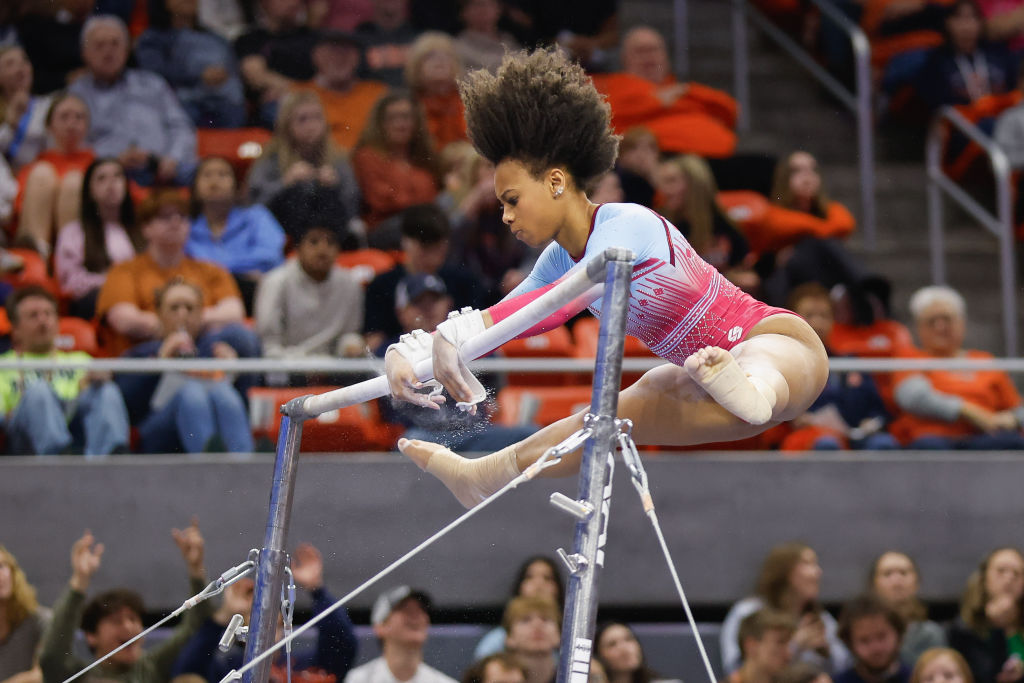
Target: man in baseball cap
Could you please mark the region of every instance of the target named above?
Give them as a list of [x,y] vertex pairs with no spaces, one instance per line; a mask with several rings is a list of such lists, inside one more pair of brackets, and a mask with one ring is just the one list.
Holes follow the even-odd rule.
[[345,683],[391,683],[398,681],[417,683],[456,683],[453,679],[423,662],[423,652],[430,626],[429,610],[431,603],[430,598],[423,592],[403,585],[391,589],[378,596],[371,610],[371,624],[380,643],[381,656],[351,670],[345,679]]

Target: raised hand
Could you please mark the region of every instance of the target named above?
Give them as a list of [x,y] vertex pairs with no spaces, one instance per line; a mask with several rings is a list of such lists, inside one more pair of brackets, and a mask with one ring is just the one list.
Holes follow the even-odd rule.
[[303,543],[298,546],[292,556],[292,572],[296,585],[308,591],[313,591],[323,586],[323,561],[321,553],[310,543]]
[[96,542],[90,530],[86,530],[83,535],[71,547],[71,562],[72,576],[70,582],[71,588],[82,593],[86,592],[92,577],[101,565],[101,557],[104,551],[104,544]]
[[199,529],[197,517],[193,516],[190,525],[183,530],[172,529],[172,536],[178,547],[188,567],[190,577],[202,579],[205,575],[204,562],[204,540]]

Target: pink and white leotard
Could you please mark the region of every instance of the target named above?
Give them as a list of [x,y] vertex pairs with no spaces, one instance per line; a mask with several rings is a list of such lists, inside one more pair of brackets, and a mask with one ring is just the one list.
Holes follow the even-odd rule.
[[[759,302],[723,277],[716,268],[701,259],[680,232],[665,219],[645,206],[624,204],[601,204],[595,212],[583,256],[578,261],[554,241],[544,251],[530,274],[520,285],[489,311],[495,323],[519,309],[553,286],[571,270],[611,247],[626,247],[636,255],[633,268],[626,333],[643,341],[658,356],[679,365],[691,354],[707,345],[730,349],[740,342],[754,325],[767,317],[789,311]],[[530,336],[559,326],[578,311],[562,309],[520,336]],[[591,312],[600,318],[602,301],[598,299],[588,306]]]

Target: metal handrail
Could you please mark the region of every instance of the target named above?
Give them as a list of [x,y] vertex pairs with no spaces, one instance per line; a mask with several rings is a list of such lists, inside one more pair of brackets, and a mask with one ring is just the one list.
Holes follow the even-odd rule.
[[[1016,274],[1014,250],[1011,167],[1007,156],[995,142],[954,108],[948,106],[939,110],[932,122],[926,144],[927,195],[932,277],[936,284],[946,283],[945,254],[945,242],[942,200],[943,191],[998,239],[999,250],[1005,353],[1011,357],[1018,353]],[[989,160],[995,180],[996,210],[994,214],[972,197],[942,170],[942,157],[948,128],[947,123],[982,148]]]
[[749,130],[750,123],[749,66],[749,47],[746,32],[746,21],[750,21],[805,69],[855,115],[857,121],[858,163],[861,182],[861,222],[866,248],[874,250],[876,243],[876,220],[873,113],[872,106],[871,49],[869,41],[863,31],[828,0],[810,0],[825,16],[836,24],[850,38],[855,60],[855,92],[850,92],[848,88],[820,65],[814,57],[746,0],[733,0],[732,22],[734,38],[734,93],[740,108],[738,126],[741,131]]
[[[62,362],[51,360],[0,360],[0,371],[35,371],[80,369],[131,374],[152,374],[171,371],[188,372],[268,373],[354,375],[378,374],[384,372],[381,359],[278,359],[260,358],[223,360],[219,359],[99,359]],[[930,370],[965,371],[997,370],[1013,373],[1024,373],[1024,359],[1015,357],[984,359],[956,358],[842,358],[829,358],[829,369],[834,372],[885,372]],[[594,372],[593,358],[533,357],[529,358],[486,358],[470,362],[468,367],[477,372],[539,372],[584,374]],[[627,357],[622,360],[624,372],[643,372],[668,362],[656,357]]]

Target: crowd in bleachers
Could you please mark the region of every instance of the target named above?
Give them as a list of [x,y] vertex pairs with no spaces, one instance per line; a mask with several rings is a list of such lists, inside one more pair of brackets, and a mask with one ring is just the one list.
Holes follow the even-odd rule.
[[[1014,547],[999,547],[988,553],[966,579],[958,615],[942,623],[932,620],[920,596],[920,569],[909,555],[892,549],[877,556],[866,570],[862,593],[848,597],[834,617],[820,602],[823,569],[813,548],[798,541],[773,546],[764,558],[750,594],[733,604],[720,627],[718,642],[708,642],[714,670],[728,683],[939,683],[1011,683],[1024,679],[1024,555]],[[463,644],[457,656],[438,663],[425,655],[433,607],[428,593],[405,585],[385,589],[374,602],[368,620],[380,650],[379,658],[360,651],[365,645],[344,608],[324,613],[335,603],[320,550],[305,542],[295,547],[288,583],[311,594],[311,616],[319,617],[314,637],[303,642],[286,658],[280,651],[271,661],[270,681],[295,679],[314,683],[373,683],[398,680],[448,683],[457,675],[464,681],[547,683],[554,680],[560,646],[560,624],[566,598],[561,565],[545,555],[527,558],[518,568],[500,625]],[[253,607],[254,579],[244,578],[227,586],[221,599],[199,603],[173,628],[158,632],[155,646],[138,641],[119,651],[114,650],[142,632],[145,613],[141,597],[130,588],[117,588],[89,597],[90,582],[103,563],[104,544],[87,531],[71,546],[69,582],[51,610],[38,604],[33,587],[14,556],[0,545],[0,680],[16,683],[61,681],[86,665],[85,653],[97,658],[112,655],[84,680],[217,683],[242,664],[242,644],[221,638],[235,614],[247,624]],[[641,642],[630,623],[600,619],[593,640],[590,682],[644,682],[680,680],[678,671],[653,672]],[[203,538],[196,521],[172,534],[186,564],[192,594],[205,585]],[[664,663],[684,656],[678,647]],[[290,611],[284,616],[286,629],[293,627]]]
[[[5,10],[0,57],[0,193],[10,198],[0,262],[2,295],[28,286],[54,310],[33,332],[12,298],[2,332],[11,357],[64,358],[67,350],[98,356],[250,358],[374,357],[403,332],[430,327],[448,308],[491,306],[523,280],[537,254],[510,236],[493,195],[493,168],[469,145],[456,81],[467,68],[496,68],[507,48],[556,41],[587,65],[611,105],[614,128],[623,136],[618,165],[591,189],[595,201],[631,201],[657,209],[734,283],[764,301],[820,313],[820,335],[834,355],[942,357],[981,353],[961,349],[966,310],[954,291],[931,291],[914,310],[919,344],[890,316],[887,283],[862,268],[842,244],[856,227],[850,211],[828,197],[814,154],[800,149],[782,158],[736,152],[736,103],[728,94],[698,83],[675,80],[664,38],[653,27],[637,26],[620,36],[615,3],[588,4],[585,12],[487,0],[445,5],[404,0],[366,2],[85,0],[56,8],[16,2]],[[330,374],[84,376],[44,393],[51,410],[18,410],[43,375],[3,370],[8,451],[16,453],[250,449],[254,440],[234,437],[253,389],[333,385],[354,379]],[[1020,399],[1003,374],[968,381],[953,372],[907,376],[839,376],[807,415],[747,444],[762,448],[1021,447]],[[1009,92],[1016,86],[1012,60],[996,63],[981,49],[979,8],[970,2],[870,3],[850,3],[884,37],[927,16],[946,41],[908,42],[878,73],[919,66],[907,83],[935,82],[916,93],[935,104]],[[583,376],[489,377],[490,389],[506,388],[472,426],[457,420],[428,420],[385,405],[370,419],[361,411],[337,433],[361,435],[333,448],[390,447],[402,428],[467,447],[497,444],[454,437],[492,431],[508,438],[586,401]],[[131,431],[111,444],[91,445],[78,406],[99,386],[114,404],[126,400]],[[503,349],[506,355],[585,356],[593,352],[595,329],[577,318],[568,327]],[[62,412],[72,418],[48,449],[11,432]],[[205,415],[203,430],[188,432],[189,415]],[[646,355],[642,344],[631,344],[628,353]],[[123,405],[107,411],[122,422]]]

